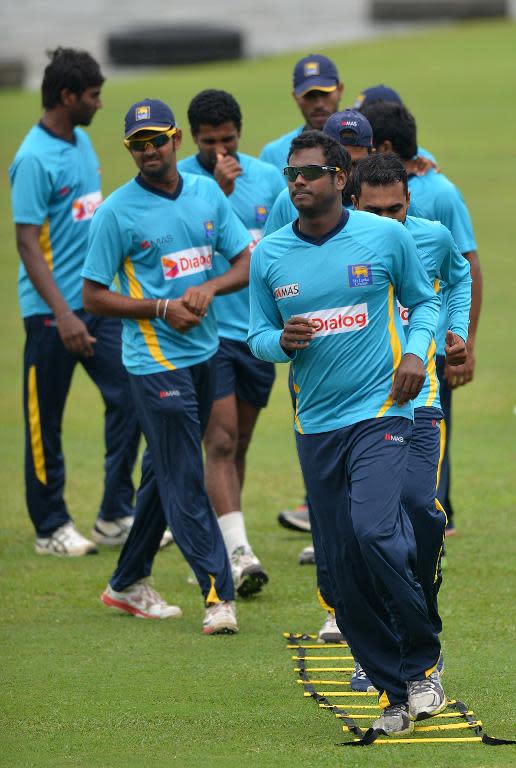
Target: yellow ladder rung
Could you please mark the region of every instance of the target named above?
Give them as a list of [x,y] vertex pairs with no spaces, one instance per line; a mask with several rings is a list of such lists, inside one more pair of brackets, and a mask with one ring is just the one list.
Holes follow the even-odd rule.
[[318,667],[312,668],[314,667],[307,667],[303,668],[298,667],[294,668],[294,672],[299,672],[303,671],[308,672],[354,672],[354,667],[328,667],[322,668]]
[[339,648],[341,649],[350,647],[345,643],[339,643],[335,644],[329,643],[317,643],[315,644],[307,644],[303,645],[293,644],[289,644],[286,648],[293,649],[299,648],[304,649],[334,649]]
[[[351,691],[341,692],[335,692],[316,692],[318,696],[333,697],[350,697],[354,696],[358,697],[377,696],[377,692],[355,692]],[[304,692],[304,697],[310,697],[312,694],[308,692]]]
[[[355,657],[346,655],[347,656],[306,656],[302,658],[308,661],[317,660],[322,660],[326,661],[331,660],[331,661],[336,660],[353,660]],[[291,656],[292,660],[299,661],[301,657],[297,656]]]
[[297,684],[307,685],[305,684],[318,685],[322,684],[327,685],[336,685],[334,686],[340,685],[349,686],[351,681],[340,681],[318,680],[296,680]]
[[457,723],[428,726],[421,727],[416,725],[415,730],[421,732],[439,731],[465,729],[474,728],[478,726],[482,726],[482,721],[476,721],[473,723]]
[[299,639],[304,638],[315,639],[319,638],[317,634],[303,634],[297,633],[283,632],[282,635],[283,637],[288,639],[292,637],[292,638]]

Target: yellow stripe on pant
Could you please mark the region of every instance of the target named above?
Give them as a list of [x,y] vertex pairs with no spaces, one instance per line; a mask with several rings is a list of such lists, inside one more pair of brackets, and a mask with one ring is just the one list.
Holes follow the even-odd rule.
[[32,457],[36,476],[39,482],[45,485],[47,484],[46,468],[42,437],[39,406],[37,387],[36,365],[32,365],[29,369],[28,376],[28,417]]

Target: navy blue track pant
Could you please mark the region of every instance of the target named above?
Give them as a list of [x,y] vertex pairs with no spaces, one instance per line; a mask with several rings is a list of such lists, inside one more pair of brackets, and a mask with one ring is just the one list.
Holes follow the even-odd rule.
[[137,497],[134,523],[110,583],[113,589],[121,591],[136,581],[149,575],[165,526],[169,525],[179,548],[194,572],[207,602],[234,599],[234,589],[231,571],[220,529],[205,489],[201,442],[213,402],[214,380],[213,362],[209,361],[191,367],[141,376],[129,375],[136,410],[147,444],[142,466],[142,478]]
[[337,623],[375,687],[387,696],[380,699],[382,705],[405,702],[407,698],[406,681],[426,678],[425,673],[436,665],[440,652],[440,643],[429,618],[423,590],[415,578],[416,547],[412,525],[401,504],[400,497],[407,465],[412,425],[407,418],[386,418],[365,420],[349,427],[322,434],[296,434],[298,452],[310,503],[328,566]]
[[91,336],[95,337],[94,354],[91,358],[82,358],[67,351],[61,340],[52,315],[35,315],[24,319],[26,338],[24,354],[25,475],[27,508],[39,537],[47,537],[70,519],[64,498],[65,471],[61,439],[63,413],[75,366],[80,363],[99,390],[105,404],[105,443],[106,447],[104,489],[99,516],[106,520],[132,515],[134,490],[131,475],[137,455],[140,431],[132,403],[128,377],[121,360],[121,324],[118,319],[96,317],[79,309],[75,314],[85,323]]
[[449,447],[451,442],[452,428],[452,390],[448,385],[444,378],[445,356],[438,355],[436,358],[436,367],[440,385],[440,399],[444,420],[445,439],[440,471],[439,482],[437,490],[437,497],[445,511],[449,522],[451,523],[454,514],[450,496],[451,477],[450,454]]

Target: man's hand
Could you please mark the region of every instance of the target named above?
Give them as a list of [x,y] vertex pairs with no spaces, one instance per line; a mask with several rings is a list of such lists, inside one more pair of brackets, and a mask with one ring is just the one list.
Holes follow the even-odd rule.
[[62,341],[66,349],[73,354],[88,358],[94,355],[93,345],[96,341],[95,337],[91,337],[84,322],[72,311],[67,311],[56,318],[56,326]]
[[190,286],[183,295],[180,300],[183,304],[190,312],[199,317],[204,317],[211,302],[215,294],[216,287],[208,281],[207,282],[196,286]]
[[225,155],[217,153],[217,161],[213,173],[215,179],[226,196],[229,196],[234,191],[235,181],[238,176],[242,174],[242,169],[235,157],[231,155]]
[[461,366],[466,362],[468,355],[466,344],[461,337],[448,330],[446,334],[445,348],[446,362],[446,366]]
[[444,376],[450,388],[453,389],[471,382],[474,376],[475,366],[476,363],[473,346],[466,344],[467,354],[467,358],[464,364],[451,367],[447,357],[444,372]]
[[280,338],[280,345],[284,350],[289,352],[301,350],[307,348],[315,333],[313,321],[303,317],[296,316],[292,316],[286,323]]
[[423,386],[426,376],[426,371],[423,361],[417,356],[410,353],[405,353],[395,374],[391,394],[391,398],[398,406],[402,406],[410,400],[416,398]]
[[200,324],[201,320],[198,316],[192,313],[183,303],[183,299],[177,299],[173,300],[169,300],[167,307],[165,320],[172,328],[181,333],[186,333],[194,327]]

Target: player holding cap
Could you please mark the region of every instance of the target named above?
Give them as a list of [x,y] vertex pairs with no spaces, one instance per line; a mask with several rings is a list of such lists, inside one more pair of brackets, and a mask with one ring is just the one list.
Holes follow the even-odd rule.
[[[241,499],[245,470],[246,454],[260,410],[267,405],[275,375],[274,364],[255,359],[246,342],[249,322],[249,293],[247,287],[239,291],[215,298],[214,305],[218,325],[220,344],[215,357],[216,383],[214,402],[204,440],[206,456],[205,469],[206,487],[218,518],[231,566],[237,595],[246,596],[259,591],[268,580],[266,572],[252,550],[247,537]],[[283,178],[277,169],[238,150],[242,124],[240,107],[232,95],[224,91],[209,89],[197,94],[189,104],[188,115],[192,136],[198,150],[197,154],[181,160],[178,165],[179,171],[204,176],[216,181],[255,243],[259,241],[270,210],[279,193],[284,190]],[[227,260],[215,252],[214,265],[215,274],[224,274],[229,267]]]
[[[310,502],[327,559],[338,625],[378,691],[384,712],[372,726],[387,733],[408,733],[414,728],[412,720],[438,713],[447,703],[436,668],[441,646],[429,619],[423,592],[414,575],[415,555],[414,533],[399,500],[412,432],[413,404],[425,380],[424,360],[435,329],[439,303],[408,232],[396,222],[343,208],[342,198],[350,158],[336,141],[318,132],[308,132],[293,140],[288,169],[289,188],[300,219],[264,239],[253,252],[250,283],[251,305],[249,343],[254,354],[265,360],[293,363],[297,400],[295,422],[297,447]],[[411,322],[406,342],[395,304],[395,295],[408,307]]]
[[[101,598],[106,605],[146,618],[165,618],[182,615],[179,607],[168,605],[147,581],[163,530],[168,522],[176,542],[197,577],[206,604],[203,632],[207,634],[237,632],[233,580],[221,533],[204,487],[201,442],[213,398],[213,358],[219,345],[212,300],[215,295],[236,290],[247,284],[250,237],[216,184],[209,179],[177,172],[176,154],[182,139],[171,109],[160,100],[147,99],[131,106],[125,117],[125,144],[139,170],[137,177],[115,191],[102,205],[92,223],[88,253],[83,271],[85,305],[94,313],[123,317],[123,360],[128,371],[136,412],[147,442],[133,528],[121,554],[118,566]],[[232,263],[228,272],[210,279],[214,251],[223,254]],[[108,289],[116,274],[120,280],[121,294]]]
[[284,168],[291,141],[304,131],[314,129],[321,130],[327,120],[337,109],[345,86],[340,81],[336,66],[331,60],[321,54],[310,54],[297,62],[293,72],[293,97],[304,118],[304,124],[264,146],[260,155],[260,159],[276,166],[281,172]]

